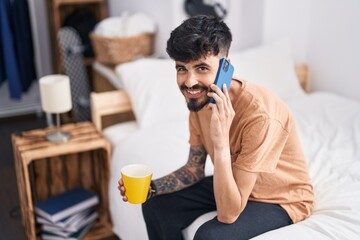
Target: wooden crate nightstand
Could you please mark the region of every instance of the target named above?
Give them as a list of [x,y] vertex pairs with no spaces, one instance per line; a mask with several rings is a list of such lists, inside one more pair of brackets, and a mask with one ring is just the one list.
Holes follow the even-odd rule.
[[55,143],[47,141],[45,137],[47,133],[54,130],[54,128],[41,129],[24,132],[20,134],[13,134],[12,138],[14,153],[18,188],[21,206],[22,218],[22,222],[28,239],[36,239],[39,232],[36,224],[33,205],[34,203],[76,187],[81,186],[95,192],[99,195],[100,203],[97,207],[99,215],[99,220],[85,237],[85,239],[102,239],[113,235],[111,222],[108,207],[108,191],[111,148],[110,142],[97,131],[92,123],[88,122],[63,125],[61,129],[70,133],[71,139],[65,143]]

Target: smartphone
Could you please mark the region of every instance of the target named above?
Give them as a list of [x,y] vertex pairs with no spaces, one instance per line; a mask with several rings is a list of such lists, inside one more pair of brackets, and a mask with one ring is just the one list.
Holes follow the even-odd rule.
[[[221,58],[220,61],[218,71],[215,80],[214,84],[217,85],[222,91],[223,84],[226,84],[228,91],[230,88],[230,86],[233,75],[234,69],[233,65],[225,58]],[[216,103],[214,99],[212,98],[210,98],[210,102],[212,103]]]

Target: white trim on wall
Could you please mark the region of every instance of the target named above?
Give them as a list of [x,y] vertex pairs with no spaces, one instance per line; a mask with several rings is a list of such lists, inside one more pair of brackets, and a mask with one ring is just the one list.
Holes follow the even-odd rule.
[[46,0],[28,0],[32,27],[32,31],[34,47],[35,57],[36,65],[35,63],[38,78],[53,73],[50,43],[49,31],[47,11]]

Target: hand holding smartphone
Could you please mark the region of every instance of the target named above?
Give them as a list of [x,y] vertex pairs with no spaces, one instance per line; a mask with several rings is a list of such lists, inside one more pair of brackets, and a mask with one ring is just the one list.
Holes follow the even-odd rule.
[[[233,76],[234,68],[230,62],[225,58],[221,58],[220,61],[218,71],[215,80],[214,84],[217,86],[222,90],[223,83],[224,84],[226,84],[227,88],[228,91],[230,88],[231,81]],[[216,102],[211,96],[210,101],[212,103],[216,103]]]

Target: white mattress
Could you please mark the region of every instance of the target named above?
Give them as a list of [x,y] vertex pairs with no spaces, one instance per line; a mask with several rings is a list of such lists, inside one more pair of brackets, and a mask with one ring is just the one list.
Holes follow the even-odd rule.
[[[360,239],[360,103],[343,98],[333,94],[320,92],[307,95],[288,103],[297,120],[298,129],[305,153],[308,159],[310,174],[314,185],[316,206],[314,213],[307,219],[299,223],[263,234],[253,239],[342,239]],[[121,167],[130,163],[145,163],[153,169],[155,178],[160,177],[182,166],[187,160],[189,147],[188,142],[188,121],[179,121],[143,129],[133,128],[123,139],[117,140],[114,148],[112,161],[110,187],[110,210],[113,223],[113,231],[123,240],[132,240],[147,239],[146,231],[140,206],[122,202],[117,187]],[[202,216],[183,232],[185,239],[191,239],[197,228],[204,220],[214,217],[216,212]],[[211,174],[212,170],[211,162],[207,160],[208,164],[206,168],[207,174]]]

